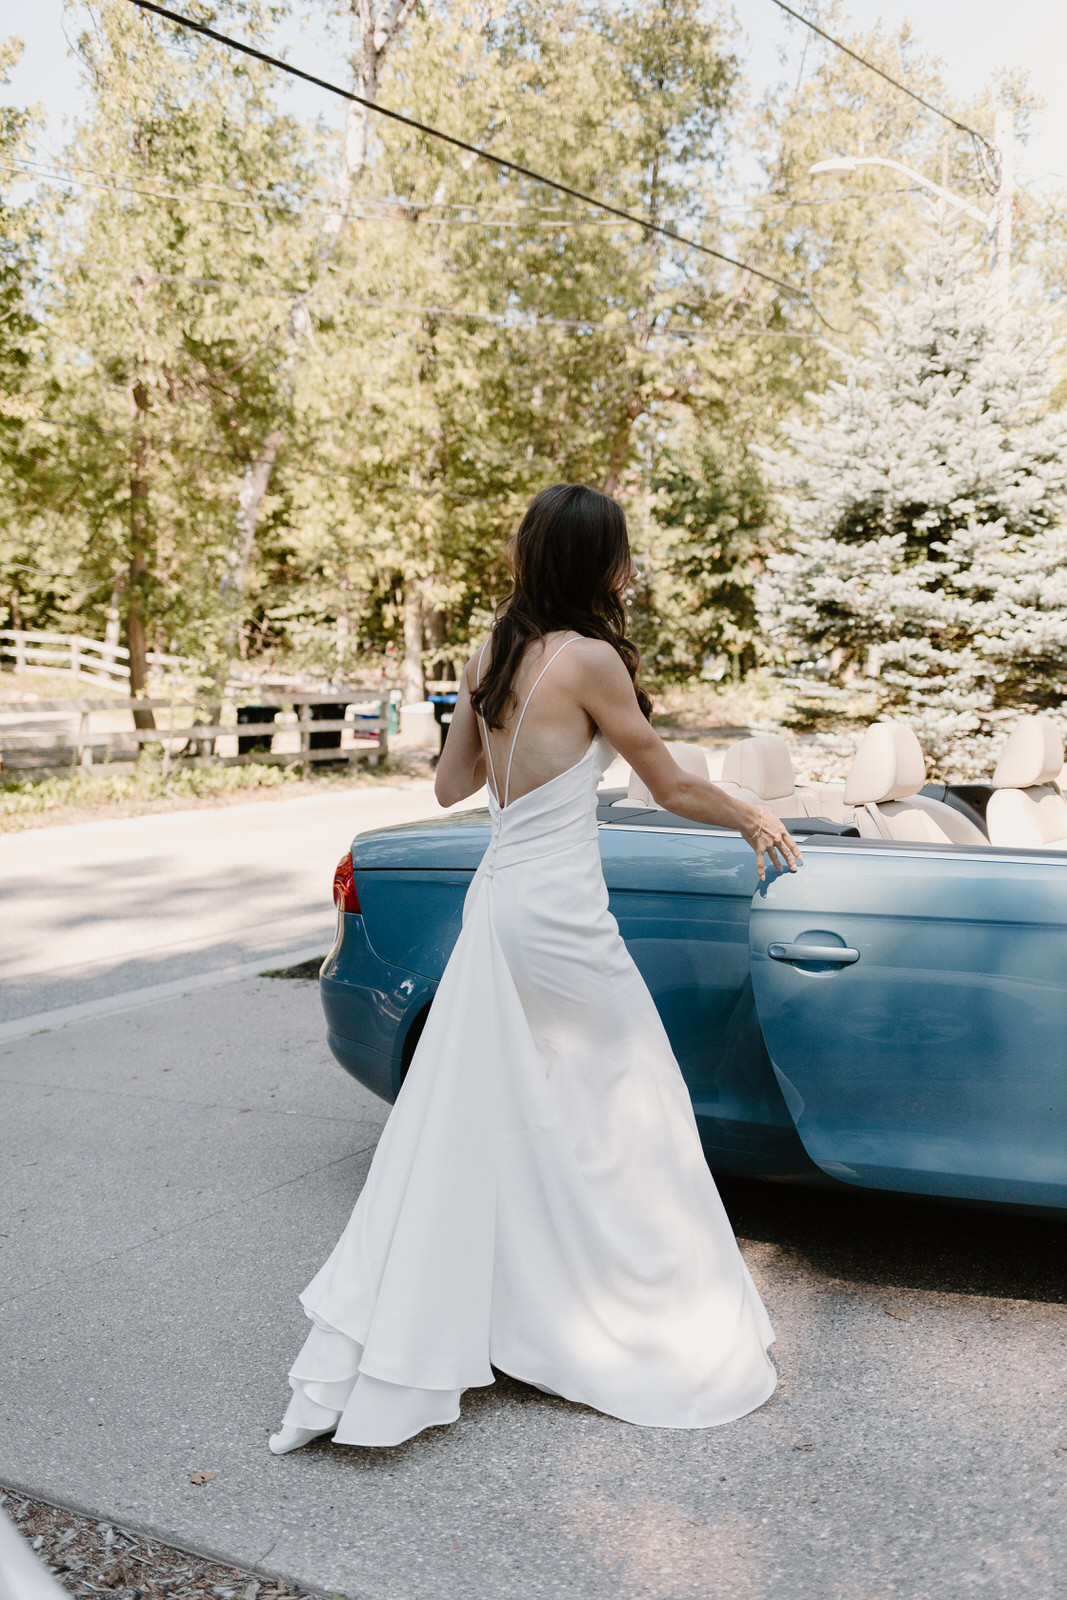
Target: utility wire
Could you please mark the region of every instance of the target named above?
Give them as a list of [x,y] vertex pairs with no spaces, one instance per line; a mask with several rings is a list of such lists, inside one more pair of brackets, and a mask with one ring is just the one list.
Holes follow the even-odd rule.
[[784,0],[771,0],[780,9],[828,42],[862,66],[871,71],[923,107],[979,143],[988,153],[995,166],[999,159],[997,150],[984,135],[927,100],[869,60],[823,29],[813,21],[796,10]]
[[[347,303],[405,315],[447,318],[499,326],[512,333],[549,328],[572,332],[619,331],[627,324],[602,318],[562,318],[515,307],[498,312],[452,306],[426,305],[350,293],[337,278],[332,285]],[[146,283],[187,285],[204,291],[227,290],[239,295],[283,299],[288,302],[307,299],[315,286],[291,287],[269,283],[260,284],[181,274],[140,273],[139,269],[95,267],[88,270],[97,274]],[[822,335],[789,329],[738,326],[722,327],[704,325],[668,326],[652,322],[648,329],[649,338],[666,338],[689,343],[736,339],[771,338],[802,342],[826,343]],[[345,369],[369,374],[375,369]],[[79,264],[77,272],[83,276],[87,268]],[[625,317],[630,308],[619,307]]]
[[[503,494],[487,495],[483,491],[467,492],[444,488],[437,485],[420,486],[380,480],[369,481],[350,469],[313,468],[301,464],[292,468],[295,477],[336,478],[359,481],[365,489],[365,498],[370,498],[378,491],[413,495],[425,498],[438,498],[489,503],[511,503],[519,493],[517,489]],[[185,451],[196,456],[223,460],[236,471],[243,471],[248,464],[233,453],[209,448],[174,438],[162,439],[152,440],[153,446]],[[130,430],[106,429],[95,423],[55,418],[42,413],[26,420],[57,427],[63,427],[88,432],[99,438],[129,441],[132,435]],[[41,569],[23,568],[28,571]]]
[[[534,331],[545,326],[572,332],[608,331],[617,332],[626,324],[601,318],[561,318],[515,307],[499,312],[451,306],[426,305],[350,293],[337,278],[332,284],[347,304],[387,310],[402,315],[440,317],[500,326],[510,332]],[[232,280],[182,274],[142,273],[125,268],[95,267],[91,270],[103,275],[150,283],[187,285],[203,290],[228,290],[240,295],[291,300],[307,298],[314,286],[295,287],[268,283],[242,283]],[[779,329],[740,327],[719,328],[700,325],[669,327],[652,322],[648,328],[649,338],[663,337],[688,342],[764,337],[810,342],[823,342],[822,335]],[[625,316],[629,308],[619,307]]]
[[[202,186],[188,184],[181,191],[133,187],[133,183],[165,181],[137,176],[131,180],[120,175],[103,173],[97,178],[82,177],[38,167],[33,169],[0,161],[0,169],[18,173],[38,180],[157,200],[179,200],[198,205],[211,205],[248,210],[261,214],[273,213],[293,217],[307,214],[317,205],[331,205],[328,201],[307,197],[304,204],[292,206],[260,200],[244,200],[199,192]],[[489,230],[529,228],[536,224],[521,215],[507,219],[472,217],[429,217],[424,215],[430,203],[413,202],[407,209],[419,212],[422,227],[474,227]],[[358,219],[362,223],[377,222],[390,225],[404,225],[405,220],[399,209],[405,202],[397,202],[391,211],[369,212],[360,204]],[[607,221],[589,217],[567,218],[553,215],[548,226],[554,229],[581,227],[605,227],[615,225]],[[372,205],[393,204],[369,196]],[[542,214],[539,209],[529,208],[534,217]],[[121,181],[104,181],[115,176]]]
[[400,112],[384,106],[307,72],[256,48],[148,0],[130,0],[137,7],[262,62],[284,73],[301,79],[381,116],[448,144],[495,166],[502,171],[522,176],[643,229],[727,264],[770,284],[792,297],[806,302],[824,325],[833,327],[819,310],[808,291],[718,251],[690,237],[593,196]]
[[[112,181],[116,192],[161,199],[185,199],[198,203],[230,205],[300,216],[315,206],[334,208],[336,200],[308,193],[297,196],[304,204],[289,207],[279,192],[144,174],[119,173],[66,162],[60,168],[26,158],[0,162],[0,170],[38,179],[91,187],[108,187],[90,182],[92,178]],[[403,222],[412,212],[434,225],[532,226],[536,220],[546,220],[549,226],[610,225],[585,218],[565,217],[560,206],[502,205],[480,201],[425,201],[393,195],[364,195],[359,200],[359,221]],[[781,201],[758,193],[750,200],[716,206],[708,215],[716,217],[731,212],[753,213],[834,206],[849,200],[868,201],[921,192],[917,185],[897,185],[881,190],[843,190],[831,196],[820,195]],[[133,183],[181,185],[180,192],[133,188]],[[471,214],[456,218],[427,217],[428,212],[442,210]],[[248,197],[261,198],[265,203],[257,208]],[[366,210],[367,206],[384,208],[381,213]],[[501,213],[506,220],[498,221],[494,213]]]

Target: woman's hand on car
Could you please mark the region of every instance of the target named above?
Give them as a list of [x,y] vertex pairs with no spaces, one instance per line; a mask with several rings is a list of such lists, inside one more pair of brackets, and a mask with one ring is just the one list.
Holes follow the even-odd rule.
[[767,859],[777,871],[796,871],[803,859],[800,849],[780,819],[765,807],[752,807],[754,814],[749,823],[741,828],[742,835],[756,853],[759,879],[765,880]]

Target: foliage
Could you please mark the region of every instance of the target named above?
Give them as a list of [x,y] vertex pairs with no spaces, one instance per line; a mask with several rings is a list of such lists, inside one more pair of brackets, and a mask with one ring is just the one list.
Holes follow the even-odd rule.
[[1041,325],[1023,309],[1003,315],[984,266],[972,248],[930,218],[906,284],[873,302],[881,329],[860,355],[844,361],[844,378],[815,399],[813,420],[796,420],[787,430],[788,447],[764,452],[793,534],[791,549],[771,559],[763,597],[771,628],[782,642],[828,658],[837,684],[866,667],[876,678],[879,709],[909,717],[938,766],[988,760],[988,741],[1003,710],[1060,704],[1067,657],[1067,615],[1063,582],[1056,574],[1067,555],[1067,416],[1048,408],[1055,379]]
[[[86,79],[87,112],[68,149],[71,182],[0,218],[0,618],[118,636],[120,617],[135,663],[149,646],[188,653],[218,677],[236,652],[266,667],[340,677],[376,676],[402,656],[407,694],[462,660],[508,586],[504,543],[533,492],[566,477],[616,492],[627,511],[641,575],[630,598],[650,674],[664,684],[752,670],[769,658],[754,600],[761,568],[787,534],[764,481],[785,417],[817,418],[828,486],[835,447],[848,448],[842,494],[859,494],[862,441],[835,395],[858,394],[855,363],[890,295],[903,293],[917,200],[906,177],[880,169],[813,179],[808,168],[835,152],[886,156],[912,165],[984,207],[989,183],[970,145],[848,57],[798,34],[791,79],[757,108],[748,106],[731,11],[714,0],[322,0],[350,31],[347,72],[365,94],[626,209],[638,211],[811,292],[797,296],[356,108],[341,141],[281,113],[271,71],[114,0],[66,0]],[[916,510],[885,606],[915,619],[907,660],[885,656],[884,689],[972,729],[1009,704],[1053,704],[1064,598],[1041,570],[1059,558],[1055,527],[976,500],[982,548],[963,552],[967,517],[938,511],[970,448],[992,448],[994,424],[961,404],[911,464]],[[908,29],[852,37],[837,0],[819,15],[870,59],[941,105],[953,102]],[[190,0],[190,13],[264,41],[286,0]],[[1062,279],[1062,226],[1024,203],[1017,237],[1040,264],[1050,296]],[[806,508],[778,453],[797,552],[837,505],[828,487]],[[843,674],[883,637],[856,612],[825,633]],[[1005,372],[997,439],[1032,458],[1033,426]],[[765,182],[736,209],[736,160],[755,151]],[[0,154],[25,148],[27,113],[0,119]],[[1023,127],[1033,101],[1023,83],[996,85]],[[989,92],[956,112],[983,129],[992,123]],[[809,628],[777,607],[777,635]],[[883,389],[898,428],[901,390]]]
[[[30,350],[39,326],[31,308],[36,279],[37,210],[31,201],[16,205],[0,191],[0,505],[17,505],[24,485],[33,479],[36,465],[35,441],[27,424],[34,411],[31,389]],[[32,547],[14,546],[0,533],[0,606],[7,600],[10,612],[29,625],[35,619],[32,608],[22,617],[16,598],[27,575],[37,581],[41,576]],[[28,110],[0,106],[0,158],[5,166],[25,154],[35,120]],[[0,82],[6,82],[21,53],[20,41],[0,38]]]
[[[52,267],[41,305],[48,342],[36,350],[40,471],[24,506],[23,543],[46,556],[55,571],[78,574],[67,601],[56,597],[52,621],[76,611],[84,628],[101,631],[112,599],[142,631],[142,647],[177,648],[211,661],[224,620],[220,592],[233,547],[234,502],[240,470],[274,412],[289,309],[265,283],[301,274],[290,214],[292,195],[309,182],[301,135],[269,99],[267,73],[217,49],[190,48],[166,26],[153,27],[121,0],[102,0],[78,42],[92,88],[92,113],[73,139],[72,167],[100,178],[100,184],[54,205],[45,240]],[[254,25],[256,13],[243,5],[230,10]],[[241,190],[262,196],[253,205],[238,196]]]
[[136,768],[131,771],[78,772],[72,776],[13,782],[0,780],[0,828],[18,826],[20,819],[36,819],[55,810],[140,805],[154,801],[183,802],[286,787],[306,777],[298,768],[248,762],[241,765],[180,769],[167,774]]
[[756,583],[768,533],[769,507],[759,464],[742,442],[697,437],[690,452],[674,451],[653,481],[652,518],[665,543],[652,574],[643,614],[660,622],[654,640],[642,641],[654,671],[662,680],[698,676],[714,682],[728,675],[737,678],[753,668],[758,661]]
[[[617,490],[631,506],[645,493],[642,438],[670,430],[682,414],[720,415],[737,348],[709,340],[702,324],[721,296],[718,281],[679,252],[481,163],[457,164],[449,150],[386,124],[378,130],[369,172],[378,189],[338,247],[313,303],[321,362],[307,364],[307,424],[316,442],[303,456],[316,467],[302,488],[305,528],[329,526],[329,569],[316,568],[311,587],[372,620],[372,649],[418,593],[428,657],[457,658],[469,647],[473,625],[506,590],[503,542],[534,491],[557,478],[579,478]],[[495,14],[485,6],[427,8],[390,59],[382,86],[391,103],[630,208],[679,217],[697,228],[710,213],[710,192],[737,65],[695,0],[583,12],[569,5],[534,6],[515,2]],[[304,597],[287,597],[272,619],[286,622]],[[609,100],[615,115],[605,124],[598,109]]]

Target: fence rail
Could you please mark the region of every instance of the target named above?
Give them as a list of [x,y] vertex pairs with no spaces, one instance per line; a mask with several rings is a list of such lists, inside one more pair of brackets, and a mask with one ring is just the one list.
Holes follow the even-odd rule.
[[[129,649],[80,635],[55,632],[0,629],[0,660],[13,661],[15,673],[22,673],[35,666],[70,672],[76,678],[123,686],[129,683]],[[151,650],[147,655],[148,666],[187,671],[193,664],[185,658]]]
[[[300,691],[257,686],[255,705],[238,704],[245,696],[228,691],[221,704],[206,705],[204,694],[139,699],[120,707],[83,700],[18,703],[0,707],[0,765],[11,771],[55,771],[72,766],[141,759],[143,746],[158,746],[161,752],[150,764],[166,771],[188,766],[258,762],[287,765],[336,760],[379,762],[388,752],[388,701],[368,697],[365,687],[341,686],[325,691]],[[164,727],[144,728],[133,727],[133,704],[140,711],[166,712]],[[342,715],[315,716],[316,707],[337,708]],[[234,722],[220,720],[227,706],[236,713]]]

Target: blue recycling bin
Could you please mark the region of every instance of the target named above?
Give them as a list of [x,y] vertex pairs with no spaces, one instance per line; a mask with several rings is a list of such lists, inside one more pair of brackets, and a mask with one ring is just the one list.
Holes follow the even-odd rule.
[[443,750],[449,727],[458,695],[458,691],[445,693],[431,694],[427,697],[434,710],[435,719],[440,729],[440,741],[439,752]]

